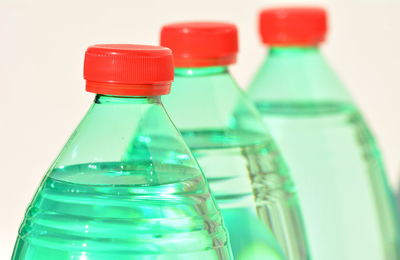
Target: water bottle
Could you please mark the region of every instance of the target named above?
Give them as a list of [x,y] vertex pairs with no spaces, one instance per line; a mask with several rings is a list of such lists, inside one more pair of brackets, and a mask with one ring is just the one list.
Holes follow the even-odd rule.
[[260,15],[260,32],[263,43],[269,46],[268,54],[251,84],[249,90],[249,94],[269,128],[290,168],[297,187],[313,258],[325,260],[353,260],[357,259],[370,260],[388,260],[400,259],[398,252],[398,225],[396,221],[396,207],[386,178],[381,156],[375,140],[358,109],[340,81],[321,54],[319,46],[324,41],[327,29],[327,16],[324,8],[314,7],[280,7],[263,10]]
[[208,22],[191,22],[165,25],[161,33],[161,45],[171,48],[175,59],[175,80],[172,93],[164,101],[167,109],[202,168],[220,207],[229,232],[233,252],[235,260],[278,259],[308,259],[306,243],[295,190],[287,170],[272,139],[268,134],[260,116],[251,102],[238,86],[229,72],[228,66],[235,63],[238,50],[238,34],[236,26],[228,23]]
[[62,150],[44,178],[25,215],[14,250],[12,260],[105,260],[116,259],[121,260],[232,259],[226,231],[222,222],[222,217],[210,192],[204,177],[195,160],[168,116],[159,97],[168,94],[173,77],[173,58],[170,50],[162,47],[141,45],[118,45],[95,45],[88,48],[85,57],[84,75],[86,80],[86,90],[97,94],[93,104]]

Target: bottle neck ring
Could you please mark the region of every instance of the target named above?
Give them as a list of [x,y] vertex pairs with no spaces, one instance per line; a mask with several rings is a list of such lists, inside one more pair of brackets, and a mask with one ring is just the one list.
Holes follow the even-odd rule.
[[195,76],[193,77],[200,76],[209,76],[211,75],[224,73],[228,72],[228,67],[224,66],[211,66],[207,67],[199,67],[191,68],[193,67],[181,68],[175,68],[175,75],[178,76],[188,77]]
[[98,94],[117,96],[156,96],[165,95],[170,92],[171,84],[170,82],[166,83],[150,84],[128,84],[110,83],[102,82],[86,81],[86,91]]
[[175,67],[181,68],[185,68],[189,67],[194,68],[206,67],[217,66],[225,66],[230,65],[236,63],[237,57],[236,53],[233,54],[216,56],[214,57],[197,57],[185,55],[180,55],[182,56],[176,55],[174,57],[174,61]]
[[107,95],[97,94],[95,98],[95,103],[100,104],[161,104],[161,101],[160,96],[150,96],[146,97],[140,96],[119,96]]

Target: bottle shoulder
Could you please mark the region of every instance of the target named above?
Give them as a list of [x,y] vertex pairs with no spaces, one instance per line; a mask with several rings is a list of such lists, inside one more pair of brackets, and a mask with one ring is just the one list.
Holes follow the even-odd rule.
[[229,142],[237,144],[249,143],[255,143],[267,139],[266,134],[266,130],[259,114],[245,92],[241,89],[233,78],[229,73],[222,73],[224,74],[205,77],[185,78],[177,77],[173,87],[171,95],[164,97],[164,103],[172,119],[180,131],[184,133],[185,139],[191,139],[194,143],[205,142],[208,140],[218,140],[221,142]]
[[249,94],[254,101],[258,102],[275,101],[273,102],[312,101],[321,102],[319,101],[351,102],[351,98],[345,87],[338,76],[319,52],[307,52],[303,55],[298,55],[294,56],[286,55],[268,55],[254,77],[249,87]]
[[62,172],[62,169],[84,169],[86,177],[90,167],[106,169],[108,166],[111,176],[119,175],[112,169],[119,168],[121,173],[117,180],[122,180],[134,172],[138,176],[145,176],[151,172],[159,172],[163,174],[173,176],[167,171],[193,173],[193,176],[200,176],[201,172],[189,149],[186,145],[182,137],[169,118],[160,102],[140,104],[134,103],[104,103],[94,103],[88,112],[65,145],[52,167],[49,173],[51,175]]

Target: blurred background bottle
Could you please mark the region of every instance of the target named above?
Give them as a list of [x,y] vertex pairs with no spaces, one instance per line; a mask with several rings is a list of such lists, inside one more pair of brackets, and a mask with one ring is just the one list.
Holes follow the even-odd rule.
[[138,45],[96,45],[88,48],[85,58],[85,77],[87,90],[97,94],[94,103],[65,146],[45,177],[28,209],[20,230],[12,260],[63,259],[95,260],[192,259],[231,259],[226,231],[222,224],[222,218],[210,193],[203,175],[182,138],[171,122],[162,105],[159,96],[168,94],[173,77],[173,57],[168,48]]
[[398,225],[396,221],[396,207],[386,178],[381,156],[375,141],[363,118],[339,80],[321,55],[318,46],[324,41],[327,28],[326,10],[320,8],[271,8],[260,13],[260,31],[263,43],[270,47],[268,54],[249,89],[249,93],[270,129],[289,166],[293,171],[293,177],[297,187],[313,258],[326,260],[383,259],[400,259],[398,252]]
[[253,105],[236,83],[230,74],[227,66],[235,63],[238,50],[238,38],[236,26],[228,23],[204,22],[192,22],[190,23],[177,23],[164,26],[161,33],[161,45],[171,48],[175,58],[175,79],[173,91],[164,101],[166,106],[178,128],[200,164],[209,182],[213,193],[222,212],[229,232],[232,249],[235,259],[240,260],[271,259],[309,259],[297,198],[291,179],[273,141],[267,133],[260,116]]

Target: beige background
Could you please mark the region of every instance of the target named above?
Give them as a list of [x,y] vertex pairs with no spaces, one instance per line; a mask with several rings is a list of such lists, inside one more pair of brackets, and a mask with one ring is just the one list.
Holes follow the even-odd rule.
[[[64,143],[91,103],[93,95],[85,92],[82,71],[83,54],[88,45],[96,43],[133,43],[156,44],[160,27],[163,23],[176,21],[202,19],[229,21],[237,23],[241,34],[241,52],[238,65],[233,66],[233,73],[242,85],[246,85],[266,51],[259,43],[256,31],[256,14],[259,7],[296,1],[238,0],[149,0],[145,1],[133,0],[70,0],[61,2],[56,0],[0,0],[0,75],[1,81],[0,116],[0,161],[1,165],[0,200],[0,259],[9,259],[19,225],[27,205],[31,199],[42,177]],[[333,0],[326,2],[331,14],[331,30],[328,43],[323,47],[323,51],[344,81],[368,119],[379,140],[384,153],[392,184],[396,186],[400,165],[400,117],[397,113],[400,109],[400,25],[400,0]]]

